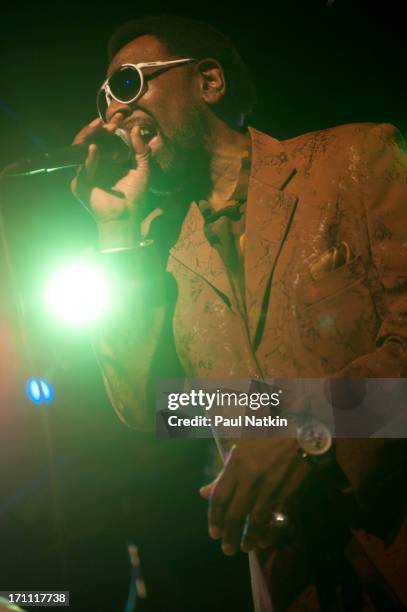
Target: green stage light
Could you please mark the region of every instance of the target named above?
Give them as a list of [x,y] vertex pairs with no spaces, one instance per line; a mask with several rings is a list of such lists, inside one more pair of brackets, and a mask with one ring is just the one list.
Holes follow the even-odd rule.
[[50,309],[55,316],[69,324],[79,326],[85,325],[99,320],[106,311],[108,304],[108,283],[101,271],[96,266],[80,263],[72,263],[56,271],[50,281],[47,293],[47,302]]

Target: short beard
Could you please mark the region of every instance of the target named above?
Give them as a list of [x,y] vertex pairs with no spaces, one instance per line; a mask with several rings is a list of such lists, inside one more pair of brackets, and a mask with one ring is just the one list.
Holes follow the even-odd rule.
[[151,172],[151,191],[158,193],[181,193],[192,200],[205,199],[210,194],[211,182],[209,142],[210,128],[208,118],[198,106],[193,106],[182,126],[176,130],[170,138],[161,132],[161,137],[164,145],[160,155],[156,160],[152,159]]

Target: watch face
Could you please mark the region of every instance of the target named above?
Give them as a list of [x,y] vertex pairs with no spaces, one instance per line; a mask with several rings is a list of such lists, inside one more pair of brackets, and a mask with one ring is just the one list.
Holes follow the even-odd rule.
[[322,455],[330,449],[332,445],[332,436],[330,431],[327,426],[315,419],[311,419],[310,421],[301,426],[298,430],[298,442],[301,448],[309,455]]

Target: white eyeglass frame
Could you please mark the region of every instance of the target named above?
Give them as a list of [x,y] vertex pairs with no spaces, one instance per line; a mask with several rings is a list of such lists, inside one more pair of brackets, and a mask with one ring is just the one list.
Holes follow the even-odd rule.
[[[137,100],[144,93],[145,79],[142,70],[143,68],[156,67],[170,67],[198,61],[196,58],[183,58],[181,59],[166,61],[148,62],[135,64],[127,63],[121,65],[106,79],[99,89],[97,95],[97,108],[99,117],[105,122],[105,118],[101,112],[99,102],[100,96],[104,91],[107,108],[108,109],[113,99],[119,103],[130,104]],[[131,68],[136,70],[140,77],[140,88],[136,95],[131,100],[122,100],[114,95],[110,88],[109,82],[113,75],[117,73],[120,69]],[[155,77],[154,73],[151,77]]]

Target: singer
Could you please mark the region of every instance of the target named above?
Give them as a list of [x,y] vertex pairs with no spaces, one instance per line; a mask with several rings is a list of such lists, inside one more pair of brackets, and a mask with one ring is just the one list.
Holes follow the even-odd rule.
[[[407,378],[407,162],[403,139],[395,127],[385,124],[352,124],[310,133],[282,142],[249,126],[248,118],[256,100],[249,72],[231,41],[209,25],[187,18],[152,16],[127,23],[110,38],[108,72],[98,91],[98,117],[78,133],[74,145],[89,144],[87,157],[72,184],[73,193],[92,212],[99,231],[99,258],[115,274],[120,302],[116,316],[100,326],[95,344],[109,397],[120,419],[132,427],[144,431],[154,429],[154,392],[156,379],[178,377],[261,380],[268,378]],[[237,440],[218,479],[200,491],[208,503],[209,536],[219,541],[226,556],[249,551],[255,611],[310,610],[399,610],[407,606],[407,592],[401,568],[406,566],[406,448],[404,440],[349,438],[332,441],[329,431],[324,433],[324,453],[302,445],[294,425],[292,437]],[[119,128],[127,132],[133,153],[130,165],[116,163],[101,155],[96,143],[99,134],[113,134]]]

